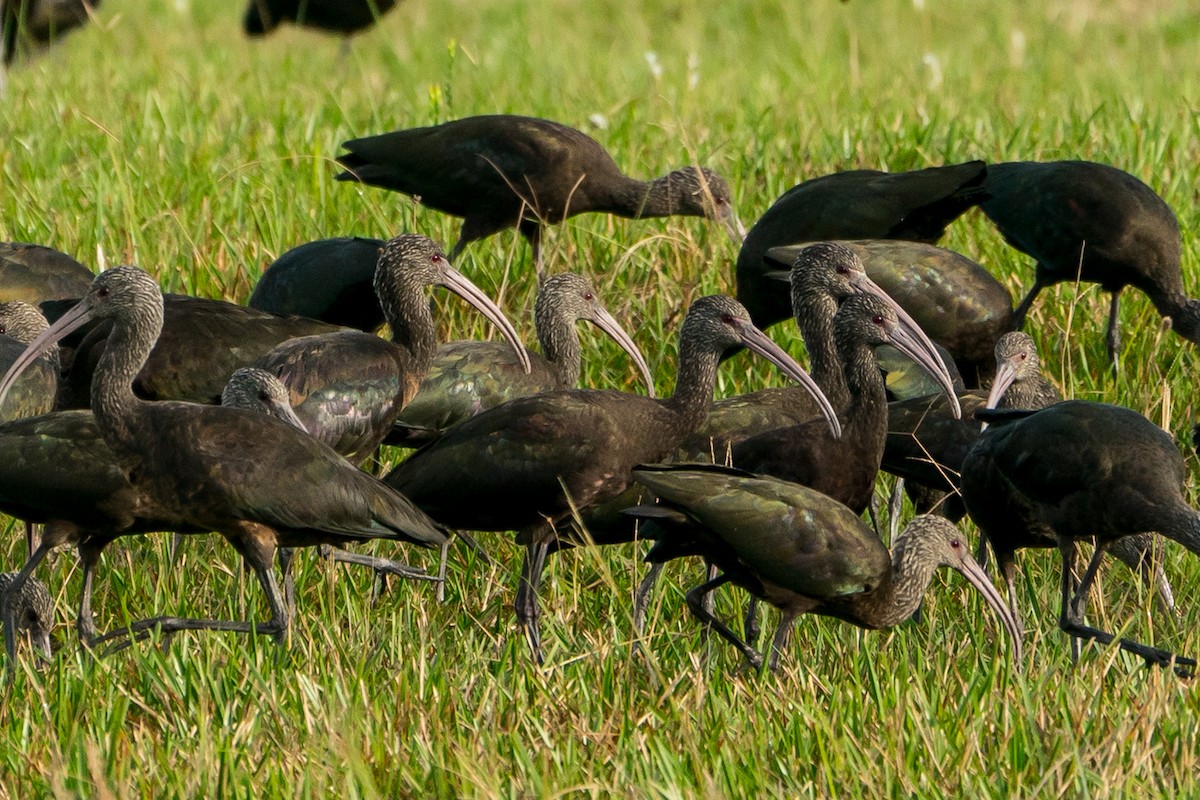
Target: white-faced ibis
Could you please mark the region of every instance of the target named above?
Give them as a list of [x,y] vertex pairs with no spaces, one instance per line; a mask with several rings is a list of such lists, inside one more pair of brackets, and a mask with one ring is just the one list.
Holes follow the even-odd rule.
[[276,314],[292,314],[373,333],[384,324],[385,318],[374,288],[374,275],[380,252],[386,244],[385,240],[357,237],[338,237],[305,243],[285,252],[264,271],[248,301],[250,307]]
[[16,627],[12,634],[5,628],[5,639],[25,638],[33,648],[48,660],[52,655],[50,634],[54,623],[54,613],[52,597],[44,583],[36,579],[24,581],[18,592],[10,596],[9,590],[19,573],[0,573],[0,602],[13,605],[12,611],[3,615],[5,620],[11,620]]
[[[145,365],[134,381],[134,391],[139,397],[149,400],[179,400],[196,403],[217,404],[229,376],[238,368],[251,365],[282,342],[298,337],[345,330],[319,321],[295,316],[281,316],[222,301],[167,293],[164,297],[164,328]],[[67,382],[66,407],[85,408],[90,403],[92,374],[103,355],[110,325],[105,322],[80,329],[87,331],[78,341]],[[55,309],[61,316],[70,306],[56,305]]]
[[777,607],[782,616],[774,637],[768,668],[774,669],[796,617],[807,612],[834,617],[868,629],[889,628],[909,618],[918,606],[937,567],[946,566],[959,571],[984,596],[1013,640],[1015,659],[1020,660],[1021,638],[1010,611],[970,554],[966,539],[945,519],[917,516],[896,540],[890,555],[878,538],[852,510],[822,494],[799,484],[717,467],[666,465],[637,467],[633,478],[659,497],[661,505],[631,509],[631,514],[654,522],[643,529],[645,535],[658,540],[646,560],[660,562],[683,556],[704,555],[722,572],[686,594],[690,612],[740,650],[754,668],[762,665],[762,656],[704,608],[704,597],[729,581]]
[[[217,531],[230,541],[256,573],[272,611],[269,622],[257,624],[163,617],[137,622],[121,634],[158,627],[165,631],[203,629],[272,633],[279,641],[287,636],[289,615],[271,564],[276,548],[383,538],[405,540],[425,546],[442,545],[446,537],[440,528],[405,498],[347,462],[328,447],[286,423],[249,411],[177,402],[145,402],[134,394],[132,385],[163,325],[163,298],[158,286],[150,276],[134,267],[121,267],[99,274],[85,298],[37,340],[0,383],[0,401],[24,364],[36,357],[42,346],[94,318],[112,321],[108,345],[96,369],[92,387],[92,409],[98,429],[136,493],[149,499],[166,530]],[[49,532],[20,575],[27,577],[48,548]]]
[[243,19],[243,29],[248,36],[262,36],[270,33],[283,23],[289,22],[305,27],[350,36],[375,24],[378,19],[398,4],[399,0],[250,0]]
[[73,28],[81,26],[87,22],[95,7],[100,6],[100,0],[8,0],[0,3],[0,55],[3,65],[10,64],[22,48],[44,47]]
[[480,289],[454,269],[438,244],[418,234],[401,234],[388,241],[380,255],[374,278],[375,291],[393,333],[391,342],[358,330],[335,332],[287,340],[256,361],[255,365],[278,376],[291,391],[291,402],[309,433],[356,463],[368,457],[390,431],[401,409],[413,398],[431,366],[437,346],[436,328],[425,289],[430,286],[445,286],[479,310],[507,339],[523,372],[530,371],[529,358],[514,329],[497,306]]
[[836,433],[840,431],[833,409],[814,382],[786,353],[752,325],[745,309],[731,298],[718,295],[698,299],[687,312],[680,336],[678,373],[674,395],[661,400],[616,391],[566,390],[519,398],[472,417],[402,463],[385,479],[438,521],[456,530],[519,531],[518,540],[527,547],[516,604],[517,617],[539,662],[541,650],[536,591],[552,541],[569,533],[571,514],[617,496],[630,484],[630,471],[636,464],[663,460],[703,419],[711,403],[720,355],[740,344],[765,357],[821,399],[822,412]]
[[628,353],[647,386],[650,398],[654,396],[653,377],[637,345],[603,306],[590,282],[575,273],[562,273],[549,277],[540,284],[535,303],[535,324],[542,355],[527,354],[532,368],[528,373],[510,349],[496,342],[462,341],[440,345],[428,374],[397,420],[397,435],[387,442],[411,447],[428,441],[450,427],[482,411],[521,396],[577,387],[581,375],[582,357],[576,324],[580,321],[591,321]]
[[464,219],[460,237],[449,256],[453,261],[467,244],[516,225],[530,243],[540,276],[541,268],[540,236],[542,224],[558,224],[568,217],[585,212],[606,212],[633,219],[677,215],[701,216],[720,220],[738,242],[742,231],[732,206],[730,190],[724,179],[708,168],[684,167],[649,182],[626,176],[600,144],[579,130],[549,120],[511,115],[483,115],[449,122],[434,126],[408,129],[347,141],[338,160],[346,169],[336,179],[359,182],[418,197],[424,205]]
[[[1113,642],[1112,634],[1084,624],[1087,596],[1100,556],[1119,538],[1155,530],[1200,555],[1200,514],[1186,503],[1181,493],[1187,470],[1172,437],[1137,412],[1118,406],[1078,400],[1061,402],[1039,412],[995,411],[987,414],[988,427],[965,458],[960,485],[967,510],[988,539],[1002,570],[1011,570],[1017,548],[1058,546],[1063,558],[1060,627],[1075,639],[1072,650],[1082,638]],[[1117,644],[1155,664],[1175,664],[1177,671],[1190,672],[1197,662],[1151,647],[1121,639]],[[1075,540],[1096,540],[1096,554],[1081,582],[1075,576]]]
[[[868,275],[915,320],[931,339],[950,353],[969,386],[978,386],[990,376],[994,344],[1002,334],[1014,329],[1012,299],[1009,291],[982,266],[961,254],[926,243],[885,239],[842,242],[859,256]],[[771,248],[763,258],[766,267],[784,268],[791,264],[800,246]]]
[[[844,243],[820,242],[795,249],[789,273],[778,273],[778,279],[788,279],[796,321],[805,340],[812,375],[836,409],[841,410],[851,401],[833,336],[833,318],[840,303],[850,296],[865,293],[884,300],[905,323],[908,333],[924,343],[923,347],[932,354],[935,346],[895,301],[869,278],[857,253]],[[815,416],[817,410],[807,392],[793,388],[769,388],[715,402],[702,426],[684,442],[675,460],[712,460],[722,462],[733,444],[748,437],[808,421]],[[943,368],[933,380],[948,381]]]
[[2,242],[0,246],[0,301],[21,300],[35,305],[47,300],[55,300],[81,297],[88,289],[94,276],[89,269],[65,253],[41,245],[13,242]]
[[899,239],[935,244],[948,224],[982,199],[985,164],[980,160],[965,163],[890,174],[874,170],[854,170],[823,176],[799,184],[778,198],[747,234],[736,263],[737,298],[750,310],[757,325],[764,327],[788,318],[792,311],[787,298],[766,274],[778,267],[764,263],[764,257],[772,247],[826,240]]
[[1044,287],[1063,281],[1093,281],[1112,294],[1106,343],[1114,365],[1120,350],[1119,297],[1125,285],[1143,290],[1161,315],[1170,318],[1173,330],[1193,343],[1200,342],[1200,300],[1189,299],[1184,290],[1181,269],[1181,235],[1177,218],[1166,202],[1141,180],[1115,167],[1087,161],[1052,162],[1011,162],[989,166],[985,184],[989,197],[979,205],[1012,246],[1038,260],[1034,285],[1016,309],[1016,327],[1020,327],[1035,298]]

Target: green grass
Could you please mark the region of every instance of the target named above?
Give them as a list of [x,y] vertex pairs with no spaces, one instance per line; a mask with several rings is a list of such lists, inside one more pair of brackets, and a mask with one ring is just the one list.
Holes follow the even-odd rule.
[[[738,3],[409,0],[341,58],[336,41],[293,29],[258,43],[239,35],[240,3],[105,0],[97,23],[11,75],[0,109],[0,239],[48,243],[94,266],[131,262],[155,272],[166,289],[244,301],[263,268],[287,248],[318,237],[416,230],[452,243],[458,222],[379,190],[335,183],[333,157],[345,138],[485,112],[525,113],[558,119],[593,133],[632,175],[651,176],[693,160],[725,173],[747,223],[795,182],[845,168],[907,169],[962,160],[1086,158],[1114,163],[1146,180],[1174,206],[1185,232],[1185,284],[1196,293],[1199,163],[1195,58],[1200,18],[1187,2],[772,2]],[[1196,792],[1200,765],[1195,686],[1112,651],[1089,648],[1077,667],[1055,626],[1056,556],[1025,554],[1026,660],[1014,666],[982,604],[956,579],[934,581],[923,624],[870,633],[826,620],[803,619],[780,674],[742,677],[732,648],[700,638],[681,596],[699,577],[697,565],[673,565],[654,605],[643,657],[630,654],[630,595],[643,568],[632,548],[570,554],[552,564],[543,595],[549,666],[532,667],[511,617],[512,547],[488,536],[503,568],[456,558],[444,606],[426,585],[400,585],[371,608],[368,576],[302,559],[300,611],[288,649],[244,637],[179,635],[163,649],[147,642],[99,663],[78,654],[71,624],[80,578],[70,553],[41,571],[56,592],[61,623],[55,664],[38,672],[25,660],[0,700],[0,796],[552,796],[1109,796]],[[698,294],[731,289],[735,251],[720,231],[693,219],[635,222],[587,214],[546,235],[550,267],[588,272],[638,341],[667,391],[681,309]],[[1197,419],[1197,350],[1166,331],[1145,297],[1131,292],[1123,306],[1126,365],[1113,379],[1102,348],[1106,301],[1093,285],[1046,291],[1031,316],[1047,367],[1068,395],[1126,403],[1182,436]],[[264,614],[259,590],[218,537],[191,537],[181,567],[168,566],[164,536],[111,547],[96,592],[102,629],[157,610],[240,618]],[[1172,545],[1166,559],[1182,614],[1150,614],[1150,600],[1123,570],[1110,570],[1092,616],[1101,624],[1195,656],[1200,572],[1194,558]],[[533,283],[526,246],[511,232],[469,247],[459,266],[501,302],[530,338]],[[975,212],[954,224],[944,244],[978,259],[1019,296],[1033,269]],[[610,344],[589,343],[588,384],[635,386],[636,377]],[[740,358],[722,367],[723,394],[780,380]],[[480,320],[449,302],[447,331],[458,338],[488,333]],[[22,540],[16,528],[4,539],[5,564],[20,563]],[[741,603],[730,593],[718,608],[733,615]],[[644,54],[653,51],[663,72],[654,76]],[[796,344],[790,324],[772,334]]]

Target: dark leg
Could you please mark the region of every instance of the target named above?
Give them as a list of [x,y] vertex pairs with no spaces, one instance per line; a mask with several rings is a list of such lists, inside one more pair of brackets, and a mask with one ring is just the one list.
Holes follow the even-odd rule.
[[[1141,657],[1149,664],[1172,668],[1174,672],[1182,677],[1193,677],[1197,663],[1195,659],[1183,657],[1170,652],[1125,639],[1117,639],[1113,634],[1084,624],[1083,620],[1071,617],[1075,609],[1086,607],[1086,596],[1074,602],[1069,602],[1069,595],[1065,594],[1074,582],[1073,578],[1064,577],[1063,584],[1064,592],[1060,628],[1077,641],[1084,639],[1094,640],[1106,645],[1116,642],[1119,647]],[[1069,550],[1060,540],[1060,550],[1063,554],[1064,562],[1064,576],[1073,566],[1074,557],[1072,540]]]
[[1106,342],[1108,352],[1114,373],[1117,369],[1121,346],[1121,338],[1119,320],[1119,299],[1121,290],[1117,289],[1112,293]]
[[7,660],[7,668],[11,670],[15,664],[16,652],[16,601],[29,577],[45,557],[50,548],[44,536],[42,541],[34,552],[27,560],[24,566],[13,579],[4,593],[2,600],[2,614]]
[[[33,555],[37,548],[40,540],[34,523],[25,521],[25,530],[27,546],[27,559]],[[0,3],[1,8],[3,3]]]
[[92,598],[95,570],[104,547],[110,542],[90,540],[78,546],[78,554],[82,569],[82,589],[76,624],[81,646],[88,649],[92,648],[98,633],[95,624],[92,606]]
[[687,592],[686,598],[689,610],[702,624],[710,628],[740,651],[754,670],[762,667],[763,657],[752,647],[741,639],[729,628],[706,609],[705,596],[729,581],[728,575],[721,575]]
[[640,637],[643,632],[649,594],[657,581],[664,567],[664,563],[656,563],[651,565],[650,569],[639,585],[634,595],[633,627],[635,635]]
[[1040,292],[1046,286],[1041,277],[1041,271],[1039,270],[1033,286],[1029,292],[1014,311],[1014,329],[1019,330],[1023,327],[1027,313],[1032,304]]
[[172,535],[171,542],[169,548],[168,558],[171,565],[176,565],[179,559],[181,547],[183,539],[183,534],[176,532]]
[[1071,611],[1070,615],[1072,619],[1081,621],[1085,619],[1088,597],[1097,574],[1101,560],[1111,544],[1111,540],[1097,542],[1093,555],[1071,599]]
[[283,580],[282,584],[285,603],[290,615],[295,615],[296,608],[295,589],[295,582],[293,569],[295,552],[295,548],[278,548],[276,557]]
[[786,646],[798,614],[792,610],[784,613],[779,623],[772,641],[771,652],[768,661],[768,669],[772,672],[777,670],[780,656]]
[[549,542],[534,542],[526,546],[514,607],[518,621],[523,628],[534,658],[539,665],[544,663],[541,641],[539,620],[540,614],[537,598],[537,594],[549,549]]
[[756,643],[759,637],[761,630],[758,618],[758,607],[759,603],[758,598],[751,596],[747,602],[743,622],[743,628],[744,634],[748,643]]
[[[1075,606],[1072,601],[1076,598],[1078,585],[1075,576],[1076,545],[1074,539],[1067,537],[1061,537],[1058,544],[1062,561],[1062,571],[1060,585],[1060,627],[1066,630],[1068,625],[1074,621],[1080,621],[1073,617]],[[1081,653],[1081,640],[1074,636],[1071,641],[1071,658],[1073,664],[1077,663]]]
[[1024,634],[1023,622],[1018,610],[1017,596],[1015,587],[1016,567],[1014,556],[1011,552],[1003,554],[996,553],[998,568],[1006,584],[1009,606],[1019,634],[1022,638]]

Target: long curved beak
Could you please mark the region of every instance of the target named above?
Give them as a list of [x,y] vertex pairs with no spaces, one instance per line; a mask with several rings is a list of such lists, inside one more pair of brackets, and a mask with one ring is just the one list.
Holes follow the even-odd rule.
[[44,661],[48,662],[52,660],[52,648],[50,635],[49,631],[44,631],[35,637],[31,637],[31,643],[34,648],[41,656]]
[[296,413],[292,405],[288,402],[273,402],[270,403],[270,413],[274,416],[281,420],[306,433],[309,432],[306,426]]
[[93,313],[92,308],[84,301],[80,301],[63,315],[52,325],[33,340],[14,362],[0,382],[0,408],[2,408],[9,392],[21,374],[54,344],[90,321]]
[[939,354],[934,350],[931,356],[925,345],[927,338],[923,341],[914,336],[913,331],[901,322],[890,334],[890,344],[908,358],[935,378],[943,393],[950,401],[951,407],[958,410],[957,418],[961,418],[961,410],[952,380]]
[[984,407],[991,409],[997,408],[998,404],[1010,386],[1016,381],[1018,374],[1016,366],[1009,360],[1005,360],[999,365]]
[[1004,601],[999,592],[991,582],[987,575],[971,555],[964,550],[962,558],[958,564],[951,565],[958,571],[979,591],[998,617],[1014,643],[1014,659],[1019,662],[1022,658],[1023,650],[1020,629],[1012,610]]
[[918,344],[927,356],[927,360],[919,362],[935,380],[949,399],[952,416],[956,419],[961,419],[961,407],[953,387],[953,381],[932,342],[908,312],[879,286],[864,274],[856,284],[862,290],[883,300],[895,311],[904,328]]
[[814,398],[827,421],[834,438],[841,438],[841,426],[832,404],[809,374],[785,351],[765,334],[748,322],[737,325],[737,332],[742,344],[747,348],[775,364],[781,371],[805,388]]
[[526,374],[531,373],[531,365],[528,353],[520,340],[514,327],[507,319],[497,305],[480,289],[454,268],[447,264],[441,269],[439,284],[458,295],[472,305],[494,324],[516,352]]
[[741,246],[746,236],[746,230],[737,215],[732,204],[720,206],[718,218],[732,241],[737,246]]
[[596,315],[589,319],[611,338],[629,355],[638,369],[646,386],[650,398],[655,398],[655,389],[653,376],[643,355],[627,332],[623,329],[612,315],[604,309],[598,309]]

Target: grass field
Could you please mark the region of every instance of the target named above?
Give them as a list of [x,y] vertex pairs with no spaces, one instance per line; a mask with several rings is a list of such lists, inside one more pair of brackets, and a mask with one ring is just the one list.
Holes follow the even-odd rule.
[[[237,2],[106,0],[94,25],[11,73],[0,109],[0,238],[54,245],[94,267],[133,262],[157,274],[164,288],[244,302],[263,267],[289,247],[318,237],[418,231],[452,244],[458,222],[379,190],[335,183],[333,157],[346,138],[480,113],[511,112],[554,118],[593,133],[632,175],[653,176],[685,163],[703,163],[727,175],[747,225],[795,182],[845,168],[907,169],[964,160],[1087,158],[1115,164],[1145,179],[1177,210],[1184,232],[1185,285],[1199,292],[1197,222],[1200,15],[1185,0],[774,2],[409,0],[340,56],[337,40],[291,29],[259,43],[243,38]],[[62,554],[41,572],[56,594],[60,626],[54,663],[40,672],[25,659],[0,699],[0,797],[192,797],[600,796],[1091,797],[1196,793],[1200,771],[1200,702],[1194,685],[1115,652],[1089,647],[1076,667],[1056,626],[1057,557],[1025,554],[1026,659],[1016,666],[982,605],[957,578],[934,580],[923,623],[871,634],[827,620],[803,619],[778,675],[740,676],[732,648],[701,639],[682,602],[699,569],[675,564],[653,610],[643,656],[631,655],[630,596],[643,567],[632,548],[570,554],[552,564],[543,593],[548,667],[531,664],[510,612],[516,551],[497,537],[486,538],[506,566],[488,567],[458,555],[444,606],[426,585],[400,585],[371,607],[369,576],[302,558],[300,610],[288,649],[245,637],[180,635],[163,648],[149,641],[99,663],[79,653],[71,625],[80,584],[73,554]],[[590,273],[669,391],[679,310],[697,295],[731,290],[735,251],[721,230],[694,219],[635,222],[588,214],[546,235],[550,267]],[[1167,331],[1145,297],[1130,292],[1122,310],[1127,355],[1119,377],[1109,374],[1102,344],[1107,300],[1092,285],[1046,291],[1030,317],[1048,369],[1067,395],[1129,404],[1183,438],[1198,419],[1196,349]],[[101,629],[159,610],[237,618],[265,614],[259,589],[219,537],[191,537],[179,568],[168,567],[165,535],[119,544],[106,554],[96,594]],[[1200,567],[1176,545],[1166,555],[1182,613],[1162,614],[1124,570],[1109,570],[1091,616],[1100,624],[1193,656],[1200,652]],[[526,245],[511,232],[469,247],[458,266],[500,302],[531,340],[533,282]],[[954,224],[944,244],[978,259],[1019,295],[1032,282],[1032,266],[974,212]],[[636,379],[611,344],[590,342],[587,383],[634,386]],[[722,367],[724,395],[780,380],[740,357]],[[459,339],[486,333],[483,322],[447,302],[448,333]],[[24,541],[14,526],[0,546],[8,569],[20,564]],[[800,347],[790,323],[772,334]],[[732,615],[741,601],[729,593],[718,608]]]

